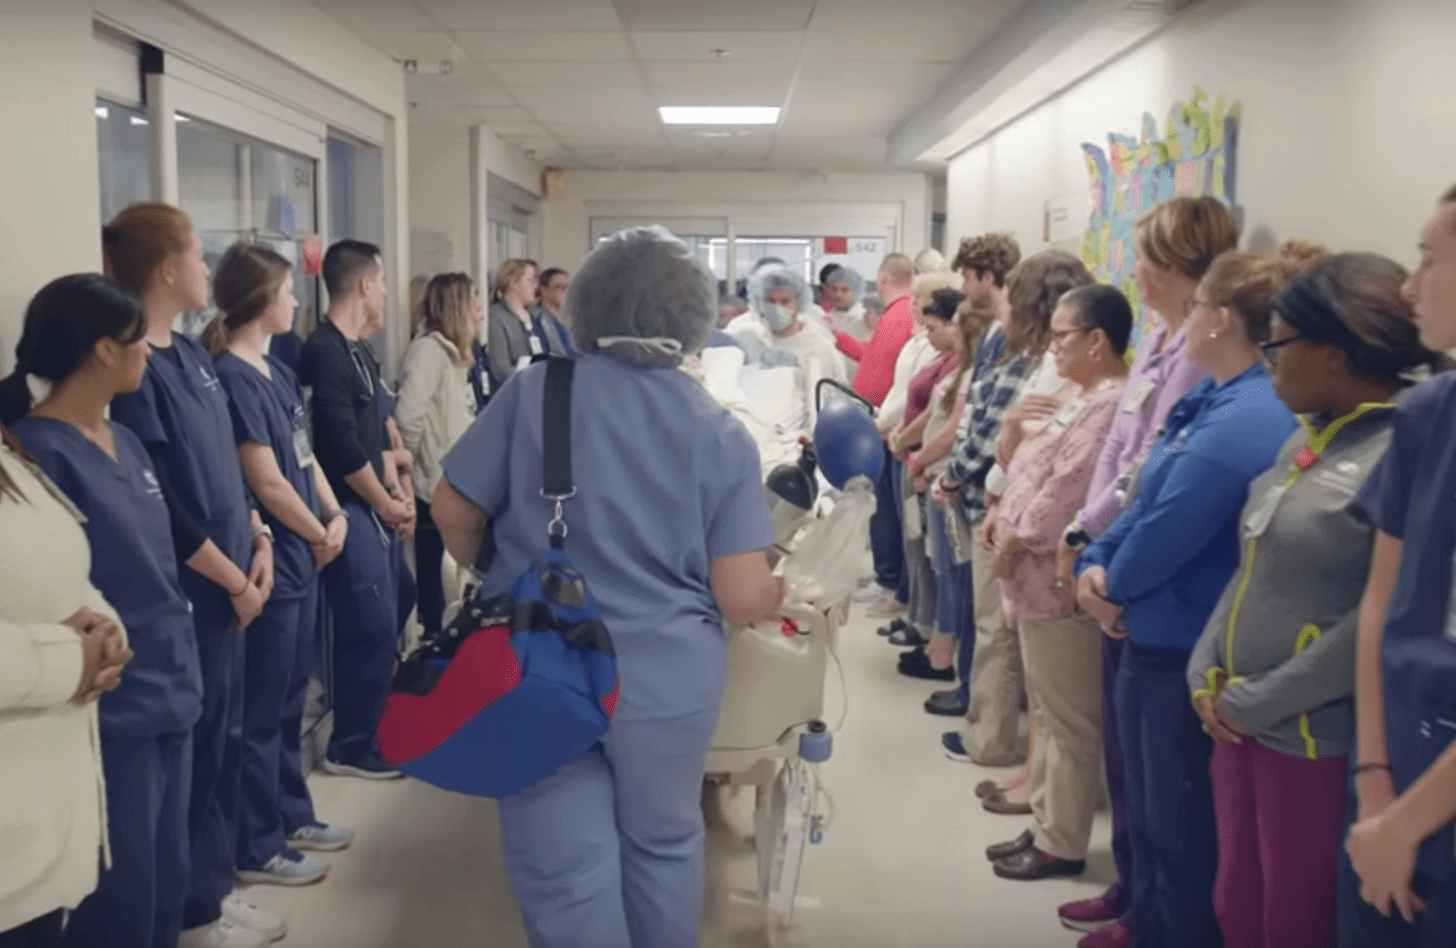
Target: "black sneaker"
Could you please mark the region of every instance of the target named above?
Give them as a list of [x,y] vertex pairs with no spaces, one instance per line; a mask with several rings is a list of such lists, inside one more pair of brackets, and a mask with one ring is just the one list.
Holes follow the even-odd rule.
[[893,620],[890,624],[877,628],[877,634],[882,637],[887,637],[907,627],[903,618],[898,618]]
[[373,780],[390,780],[402,778],[404,775],[385,760],[376,748],[357,760],[346,762],[337,761],[326,757],[322,764],[322,769],[327,773],[340,776],[350,776]]
[[924,702],[924,708],[927,713],[932,715],[954,717],[961,717],[966,715],[968,711],[968,705],[962,700],[959,689],[949,689],[935,692]]
[[928,657],[924,651],[917,650],[902,654],[898,664],[899,673],[908,677],[937,681],[948,682],[956,680],[956,673],[954,667],[948,667],[944,669],[934,669],[930,664]]

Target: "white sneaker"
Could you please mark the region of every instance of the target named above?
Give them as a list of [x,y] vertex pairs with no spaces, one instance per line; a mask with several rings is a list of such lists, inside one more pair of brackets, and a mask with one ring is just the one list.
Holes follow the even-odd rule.
[[224,917],[211,924],[181,932],[177,948],[266,948],[270,943],[266,935],[240,926]]
[[892,597],[894,593],[873,579],[869,584],[854,594],[852,600],[857,603],[872,603],[888,597]]
[[235,893],[225,898],[222,905],[223,918],[240,927],[262,934],[271,941],[279,941],[287,935],[287,924],[282,916],[252,904]]
[[874,619],[889,619],[907,614],[907,606],[890,595],[871,605],[866,610],[866,617]]
[[328,863],[311,856],[289,850],[273,857],[261,867],[240,869],[234,874],[239,882],[293,886],[303,886],[318,882],[328,873],[330,867]]
[[289,838],[290,846],[297,850],[308,850],[328,852],[338,851],[347,848],[352,842],[354,834],[351,830],[333,825],[316,822],[295,831]]

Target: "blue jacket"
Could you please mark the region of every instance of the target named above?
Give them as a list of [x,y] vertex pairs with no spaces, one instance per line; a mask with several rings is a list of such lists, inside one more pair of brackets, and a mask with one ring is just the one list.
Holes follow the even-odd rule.
[[1106,568],[1108,599],[1124,607],[1124,620],[1134,641],[1143,646],[1192,650],[1239,561],[1238,523],[1250,482],[1273,463],[1282,445],[1298,425],[1295,418],[1277,397],[1261,363],[1219,386],[1207,378],[1175,405],[1139,476],[1133,505],[1081,556],[1079,571],[1098,565]]

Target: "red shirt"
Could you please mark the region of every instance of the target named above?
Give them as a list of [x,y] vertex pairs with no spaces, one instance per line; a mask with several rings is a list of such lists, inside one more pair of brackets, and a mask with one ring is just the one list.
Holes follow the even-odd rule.
[[899,354],[914,332],[914,316],[911,305],[911,296],[907,294],[892,301],[888,304],[868,343],[862,343],[845,333],[836,333],[837,348],[843,353],[859,363],[853,385],[854,390],[877,407],[882,405],[893,384],[895,367]]

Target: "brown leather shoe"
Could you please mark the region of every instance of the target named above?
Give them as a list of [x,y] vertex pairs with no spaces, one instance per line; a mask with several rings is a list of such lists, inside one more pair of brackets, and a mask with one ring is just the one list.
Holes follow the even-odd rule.
[[1032,846],[1010,857],[993,863],[993,869],[996,875],[1002,878],[1023,881],[1035,881],[1053,877],[1081,875],[1085,870],[1086,865],[1084,860],[1067,860],[1059,859]]
[[1001,815],[1029,815],[1033,812],[1029,802],[1017,802],[1006,799],[1003,795],[984,799],[982,803],[983,809],[991,813]]
[[986,856],[989,861],[996,862],[1016,855],[1033,846],[1035,838],[1029,829],[1013,840],[989,846],[986,850]]

